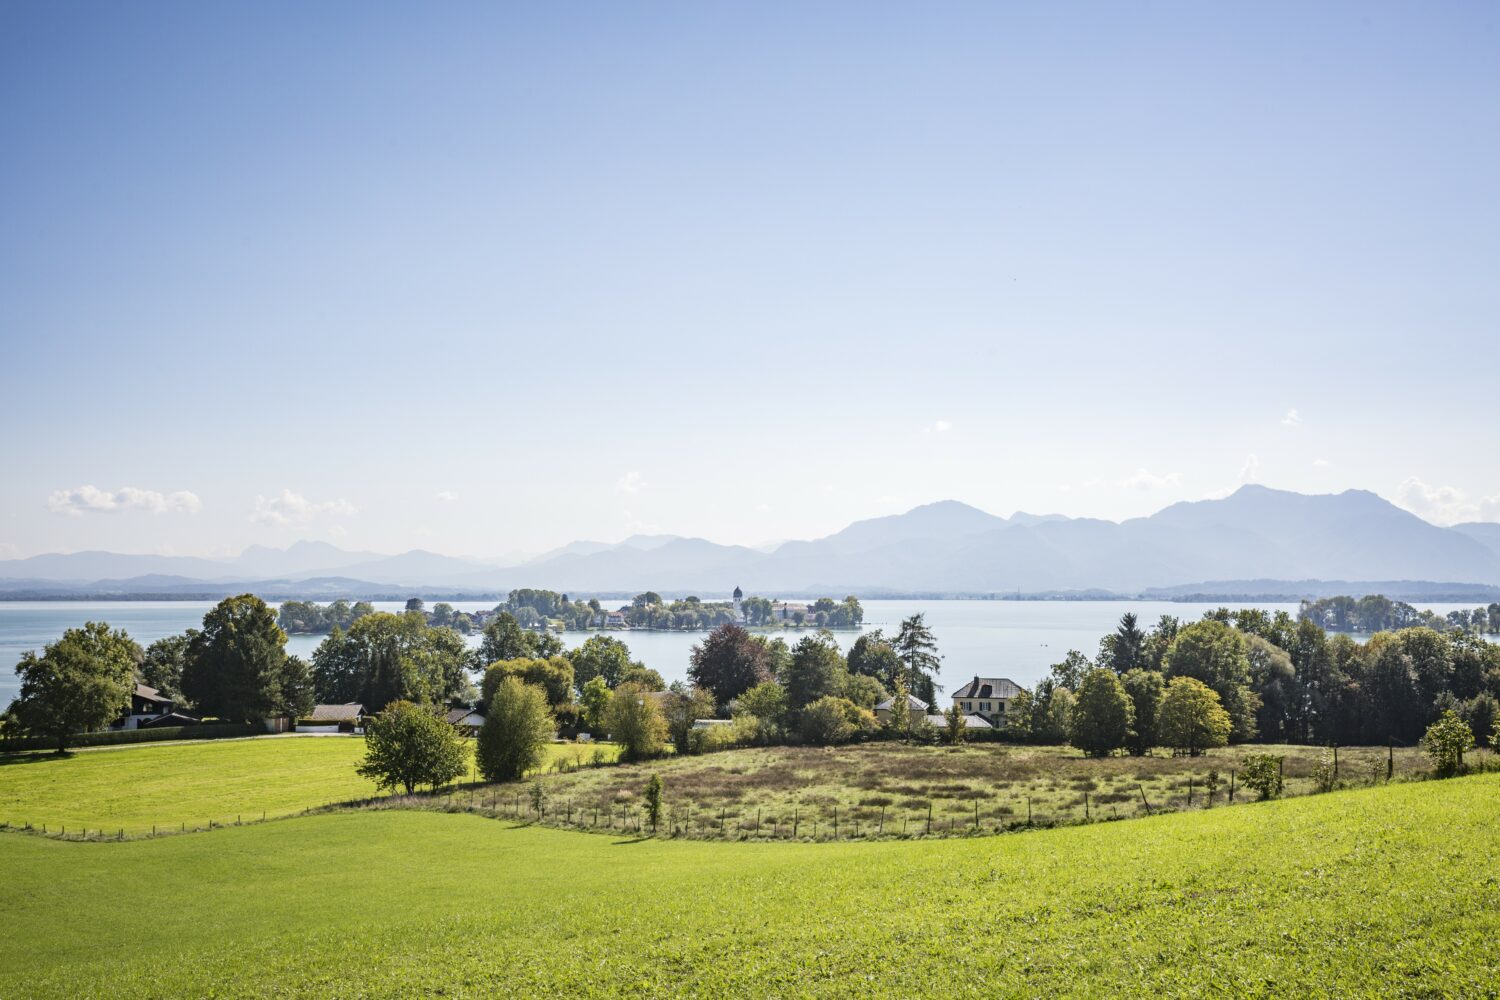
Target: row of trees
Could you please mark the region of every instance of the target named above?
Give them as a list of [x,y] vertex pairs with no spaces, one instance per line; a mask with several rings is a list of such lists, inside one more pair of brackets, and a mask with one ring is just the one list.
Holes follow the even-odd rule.
[[1046,742],[1070,740],[1086,680],[1101,669],[1115,675],[1132,708],[1131,736],[1118,745],[1138,754],[1155,745],[1173,745],[1164,740],[1153,709],[1176,678],[1192,678],[1213,691],[1230,722],[1228,740],[1333,744],[1413,743],[1448,709],[1469,723],[1478,741],[1487,741],[1500,710],[1500,646],[1463,631],[1440,632],[1424,626],[1375,633],[1363,645],[1345,634],[1330,635],[1309,615],[1294,620],[1284,612],[1218,609],[1188,626],[1167,615],[1148,631],[1141,629],[1134,614],[1124,614],[1116,631],[1102,639],[1094,660],[1072,650],[1033,690],[1014,700],[1007,711],[1010,732]]
[[1500,603],[1492,603],[1471,609],[1457,609],[1442,615],[1378,595],[1366,595],[1361,597],[1339,596],[1301,602],[1298,618],[1311,620],[1325,629],[1336,632],[1373,633],[1421,626],[1440,631],[1466,631],[1483,634],[1500,634]]
[[366,601],[351,603],[345,600],[336,600],[325,606],[315,602],[290,600],[282,602],[278,614],[278,623],[287,634],[312,633],[326,633],[335,628],[348,629],[361,617],[374,613],[374,606]]
[[20,733],[56,739],[59,752],[65,749],[70,735],[101,729],[128,712],[136,682],[153,687],[202,716],[245,723],[270,717],[303,715],[313,707],[314,679],[308,663],[285,652],[286,633],[278,626],[275,613],[259,598],[247,594],[223,600],[205,615],[202,628],[160,640],[144,650],[125,632],[94,621],[68,631],[41,651],[24,652],[17,667],[21,690],[6,713]]

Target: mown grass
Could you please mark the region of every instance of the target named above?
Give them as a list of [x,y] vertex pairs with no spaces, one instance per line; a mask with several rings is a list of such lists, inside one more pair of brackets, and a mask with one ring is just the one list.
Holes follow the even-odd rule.
[[724,843],[590,836],[463,815],[393,811],[345,812],[188,836],[114,844],[79,844],[18,835],[0,836],[0,901],[9,929],[0,940],[0,994],[7,997],[180,996],[861,996],[1494,996],[1500,979],[1500,830],[1494,820],[1500,775],[1415,782],[1254,805],[979,839],[807,844]]
[[[364,741],[357,737],[261,738],[84,749],[65,756],[42,752],[0,756],[0,821],[74,833],[88,830],[116,836],[122,830],[128,835],[202,827],[285,816],[330,804],[376,795],[374,783],[355,774],[355,767],[364,754]],[[591,761],[593,746],[554,744],[549,747],[549,763]],[[607,759],[613,760],[618,748],[599,743]]]
[[[550,806],[547,819],[593,822],[637,822],[648,777],[655,772],[663,778],[666,813],[662,828],[679,835],[797,837],[831,835],[836,819],[840,837],[924,833],[934,833],[1005,829],[1017,825],[1051,825],[1103,819],[1124,819],[1155,812],[1222,806],[1231,803],[1231,779],[1246,753],[1269,753],[1283,758],[1287,796],[1313,791],[1313,769],[1323,748],[1300,746],[1244,746],[1221,749],[1201,757],[1148,756],[1089,759],[1069,747],[983,743],[952,747],[876,743],[832,748],[800,747],[752,748],[610,768],[546,774],[542,780]],[[1386,748],[1343,748],[1339,754],[1341,788],[1384,782],[1387,763]],[[1394,750],[1396,779],[1427,775],[1428,764],[1418,749]],[[500,801],[528,801],[525,789],[499,789]],[[1245,803],[1256,797],[1234,778],[1233,803]],[[1220,784],[1210,797],[1207,778],[1216,770]]]

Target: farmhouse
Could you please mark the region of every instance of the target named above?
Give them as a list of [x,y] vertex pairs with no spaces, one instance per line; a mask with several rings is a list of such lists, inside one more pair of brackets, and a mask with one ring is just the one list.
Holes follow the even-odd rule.
[[316,705],[310,715],[298,721],[295,728],[298,732],[327,733],[355,733],[361,731],[364,714],[362,705],[357,703],[349,703],[340,705]]
[[1005,678],[987,678],[977,676],[953,693],[953,701],[961,712],[977,714],[994,728],[1005,728],[1005,715],[1008,702],[1022,692],[1020,686]]
[[[927,702],[908,694],[907,699],[907,708],[909,715],[909,722],[911,726],[919,726],[928,718],[930,707]],[[896,703],[894,698],[890,698],[876,705],[875,712],[877,719],[883,723],[889,722],[892,714],[893,708]]]
[[484,716],[472,709],[464,707],[450,709],[446,717],[449,723],[459,729],[465,736],[477,736],[485,721]]
[[[175,702],[154,688],[137,683],[134,687],[128,712],[112,724],[111,728],[119,730],[132,730],[153,725],[185,725],[194,724],[199,720],[174,712]],[[161,722],[164,718],[176,715],[176,719],[186,721]]]

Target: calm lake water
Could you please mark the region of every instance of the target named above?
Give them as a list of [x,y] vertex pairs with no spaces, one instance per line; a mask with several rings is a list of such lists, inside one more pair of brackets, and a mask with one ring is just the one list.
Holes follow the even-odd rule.
[[[1219,604],[1136,601],[929,601],[865,600],[866,629],[881,628],[893,633],[902,619],[921,611],[935,634],[943,659],[939,681],[946,690],[953,690],[975,674],[1007,677],[1027,687],[1036,682],[1072,648],[1093,656],[1100,637],[1113,629],[1122,613],[1135,611],[1144,628],[1166,613],[1187,621],[1195,620]],[[98,619],[125,630],[142,645],[197,625],[214,602],[59,602],[0,602],[0,705],[8,703],[18,689],[13,669],[24,651],[40,649],[68,628]],[[633,655],[670,681],[685,678],[691,649],[705,634],[632,631],[610,633],[628,644]],[[288,652],[308,657],[323,637],[300,634],[289,639]],[[572,649],[594,633],[563,633],[564,644]],[[469,611],[493,607],[490,602],[454,602],[455,609]],[[834,635],[845,650],[859,633],[845,630]],[[401,612],[401,602],[376,602],[377,610]],[[1296,612],[1296,604],[1260,604],[1264,609]],[[1419,605],[1444,614],[1460,605]],[[789,629],[784,634],[793,644],[801,633]]]

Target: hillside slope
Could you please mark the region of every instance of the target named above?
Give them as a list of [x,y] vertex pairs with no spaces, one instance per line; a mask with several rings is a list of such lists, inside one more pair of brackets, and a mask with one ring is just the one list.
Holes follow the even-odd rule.
[[[1500,976],[1495,875],[1500,849],[1492,811],[1500,774],[1448,781],[1408,784],[1133,821],[967,840],[820,844],[736,844],[651,841],[523,827],[472,816],[406,812],[337,813],[158,840],[99,845],[0,835],[0,901],[12,930],[0,940],[0,994],[8,997],[233,995],[668,996],[1356,995],[1486,995]],[[166,905],[121,906],[164,879],[181,888]]]

